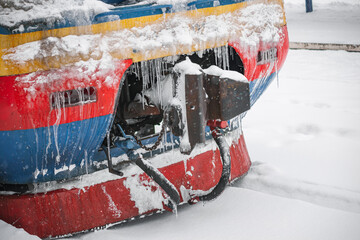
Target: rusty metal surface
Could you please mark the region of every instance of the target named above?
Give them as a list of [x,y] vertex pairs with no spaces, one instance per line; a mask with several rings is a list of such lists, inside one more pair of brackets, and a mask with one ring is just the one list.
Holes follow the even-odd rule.
[[[166,110],[167,114],[165,120],[175,136],[183,136],[185,127],[184,124],[187,124],[187,132],[190,148],[183,151],[183,153],[190,153],[197,143],[205,143],[205,131],[207,120],[216,120],[227,121],[250,109],[250,105],[249,82],[242,82],[227,78],[220,78],[219,76],[209,75],[204,73],[196,75],[185,74],[185,93],[186,109],[181,110],[182,106],[169,106]],[[148,99],[143,103],[133,101],[127,104],[123,111],[123,116],[124,120],[131,119],[139,119],[142,117],[154,117],[160,114],[161,110],[155,106],[149,103]],[[135,136],[134,131],[138,130],[135,123],[131,128],[127,129],[131,135]],[[182,121],[182,115],[186,110],[186,123]],[[175,85],[179,78],[174,78]],[[137,143],[141,146],[140,139]],[[154,144],[155,148],[159,144]],[[151,148],[146,150],[153,150]]]
[[203,80],[204,74],[198,75],[185,75],[185,86],[186,106],[187,122],[189,141],[192,150],[196,143],[205,143],[205,137],[206,117],[207,107],[206,94],[203,85]]
[[241,82],[237,81],[227,78],[220,78],[217,76],[209,75],[205,75],[205,88],[209,98],[208,110],[207,119],[219,119],[224,121],[229,120],[246,111],[250,109],[250,102],[249,83]]
[[132,119],[147,116],[155,115],[159,115],[161,113],[160,112],[159,108],[154,105],[150,105],[141,103],[142,102],[130,102],[126,108],[124,109],[123,116],[125,120],[128,119]]

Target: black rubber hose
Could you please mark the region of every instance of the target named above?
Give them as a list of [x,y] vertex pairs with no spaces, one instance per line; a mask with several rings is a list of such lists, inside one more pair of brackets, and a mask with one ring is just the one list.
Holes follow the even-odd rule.
[[[132,150],[128,154],[129,159],[137,165],[164,190],[166,194],[170,197],[171,201],[168,205],[173,211],[175,207],[174,208],[173,204],[178,205],[180,202],[180,196],[176,188],[161,172],[146,161],[142,157],[142,156],[138,154],[134,154]],[[115,174],[119,176],[123,176],[123,173],[113,168],[110,151],[109,142],[109,138],[107,138],[107,147],[104,143],[102,146],[108,160],[108,168],[110,173]]]
[[230,176],[231,172],[231,160],[229,146],[226,141],[224,136],[220,134],[213,138],[217,144],[219,148],[223,166],[222,168],[222,172],[221,177],[218,183],[215,187],[209,194],[202,196],[199,197],[199,200],[204,201],[208,201],[214,199],[220,195],[224,190],[229,181]]
[[175,186],[161,173],[158,169],[154,167],[141,157],[141,155],[137,154],[135,156],[131,156],[131,160],[138,166],[151,178],[163,189],[173,202],[177,205],[180,203],[180,196]]

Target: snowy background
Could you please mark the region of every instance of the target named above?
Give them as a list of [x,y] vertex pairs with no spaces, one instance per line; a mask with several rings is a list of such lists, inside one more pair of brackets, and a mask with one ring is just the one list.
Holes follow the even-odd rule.
[[[181,206],[177,215],[166,213],[157,215],[111,228],[72,237],[72,239],[158,239],[335,239],[360,239],[360,76],[360,53],[353,53],[342,51],[322,51],[290,50],[284,66],[279,75],[279,81],[273,83],[243,120],[243,127],[245,138],[253,165],[247,176],[226,189],[219,198],[204,205],[200,203],[193,206]],[[313,0],[314,13],[305,13],[305,0],[287,0],[285,3],[290,41],[299,42],[340,43],[360,44],[360,0]],[[38,239],[1,221],[0,221],[0,239]]]

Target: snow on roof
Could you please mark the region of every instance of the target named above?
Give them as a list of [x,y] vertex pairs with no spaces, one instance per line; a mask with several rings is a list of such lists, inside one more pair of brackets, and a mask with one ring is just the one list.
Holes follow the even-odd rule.
[[224,70],[218,67],[218,66],[213,65],[203,71],[209,75],[219,76],[221,79],[225,79],[226,78],[241,82],[248,82],[247,78],[242,74],[236,71]]
[[[98,56],[110,55],[115,54],[118,56],[122,54],[125,56],[129,49],[138,52],[146,53],[155,49],[166,49],[175,52],[179,46],[190,49],[194,45],[200,45],[206,43],[213,43],[231,40],[238,42],[249,48],[256,47],[262,42],[278,42],[279,38],[279,27],[283,22],[283,15],[281,6],[274,4],[255,4],[231,13],[222,14],[217,16],[213,15],[195,19],[187,17],[182,15],[173,17],[163,21],[140,28],[135,27],[130,29],[124,29],[103,34],[85,35],[77,36],[71,35],[60,38],[51,37],[41,40],[27,43],[8,50],[3,56],[3,60],[8,60],[20,64],[39,58],[42,59],[48,57],[69,57],[82,59],[85,54],[89,58],[98,59]],[[84,1],[95,2],[94,0],[86,0]]]
[[[21,24],[23,22],[38,19],[46,19],[52,21],[56,19],[61,20],[67,18],[77,19],[82,21],[86,20],[90,21],[91,17],[97,14],[108,10],[114,6],[106,4],[104,2],[97,0],[48,0],[44,1],[40,0],[4,0],[0,2],[0,25],[11,27]],[[82,19],[77,17],[81,13]]]

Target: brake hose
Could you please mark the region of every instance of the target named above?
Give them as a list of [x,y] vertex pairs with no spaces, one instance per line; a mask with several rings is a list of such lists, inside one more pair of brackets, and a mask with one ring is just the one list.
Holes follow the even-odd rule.
[[203,196],[199,196],[199,200],[204,201],[208,201],[214,199],[220,195],[224,190],[229,181],[231,172],[231,161],[229,145],[227,143],[225,137],[220,133],[222,132],[218,131],[214,134],[212,134],[215,141],[218,146],[220,153],[220,154],[222,161],[222,173],[220,179],[218,183],[211,192]]

